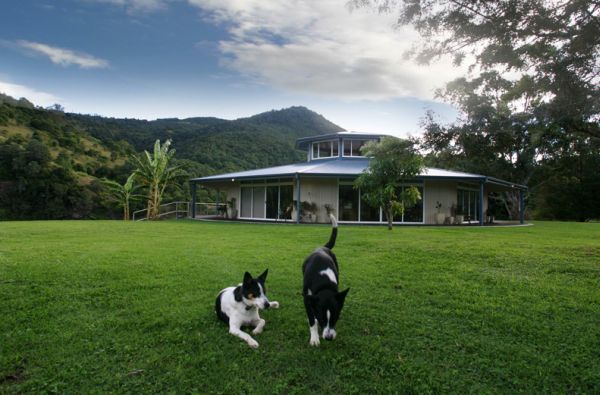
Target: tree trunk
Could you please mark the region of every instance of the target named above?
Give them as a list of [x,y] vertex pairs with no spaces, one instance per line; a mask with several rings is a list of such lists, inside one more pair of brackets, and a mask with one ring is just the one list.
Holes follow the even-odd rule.
[[387,208],[386,209],[386,214],[388,225],[388,230],[392,230],[393,222],[393,212],[391,207]]

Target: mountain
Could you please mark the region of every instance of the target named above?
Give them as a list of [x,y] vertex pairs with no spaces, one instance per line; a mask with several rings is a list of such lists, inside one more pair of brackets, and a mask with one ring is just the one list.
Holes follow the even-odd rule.
[[[5,95],[0,95],[0,219],[17,218],[81,218],[115,216],[114,204],[107,201],[100,179],[105,177],[121,182],[132,172],[131,156],[152,149],[155,140],[172,140],[177,162],[187,171],[188,177],[197,177],[223,172],[244,170],[278,165],[305,160],[305,153],[295,149],[295,140],[300,137],[338,132],[344,130],[306,107],[295,107],[270,111],[246,118],[227,120],[210,117],[157,119],[153,121],[111,118],[62,112],[59,107],[51,110],[36,108],[25,99],[16,100]],[[182,180],[181,189],[170,191],[167,198],[186,200],[188,184]]]

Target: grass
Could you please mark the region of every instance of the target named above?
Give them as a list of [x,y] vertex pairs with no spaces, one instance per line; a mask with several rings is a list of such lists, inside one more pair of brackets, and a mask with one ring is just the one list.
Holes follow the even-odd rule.
[[[316,225],[277,225],[210,223],[187,221],[136,223],[85,221],[79,222],[0,222],[0,393],[56,392],[65,393],[129,392],[274,393],[479,393],[600,392],[600,224],[540,223],[524,228],[445,228],[423,227],[398,228],[341,226],[335,251],[341,266],[341,287],[351,287],[334,342],[322,342],[320,349],[308,347],[309,334],[301,296],[301,265],[305,256],[328,239],[329,227]],[[228,334],[225,325],[217,321],[212,306],[221,288],[240,282],[246,269],[256,275],[269,267],[269,297],[280,302],[282,308],[261,313],[267,324],[264,332],[256,337],[261,347],[253,351],[243,341]]]

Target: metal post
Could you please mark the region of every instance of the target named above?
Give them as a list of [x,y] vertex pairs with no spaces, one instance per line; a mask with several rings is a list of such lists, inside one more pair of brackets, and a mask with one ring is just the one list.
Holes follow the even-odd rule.
[[192,203],[191,212],[191,218],[195,219],[196,215],[196,184],[195,182],[191,182],[191,205]]
[[523,190],[519,189],[519,210],[520,224],[524,224],[524,195]]
[[297,194],[296,209],[297,214],[296,223],[299,224],[300,222],[300,210],[301,206],[300,197],[300,178],[298,173],[296,173],[296,190]]
[[215,215],[217,215],[218,217],[219,211],[219,197],[220,193],[218,189],[216,190],[215,209]]
[[484,225],[483,208],[484,185],[484,184],[483,180],[481,183],[480,181],[479,200],[479,225],[482,226]]

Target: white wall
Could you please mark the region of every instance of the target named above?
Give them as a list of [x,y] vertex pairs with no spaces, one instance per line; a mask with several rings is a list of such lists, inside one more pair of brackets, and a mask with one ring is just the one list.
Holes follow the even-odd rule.
[[[300,178],[300,187],[301,201],[313,202],[317,204],[318,209],[317,216],[317,222],[329,222],[326,210],[324,207],[325,204],[331,204],[336,211],[335,215],[338,216],[337,210],[338,200],[338,193],[337,178]],[[294,184],[294,201],[297,195],[296,187]]]

